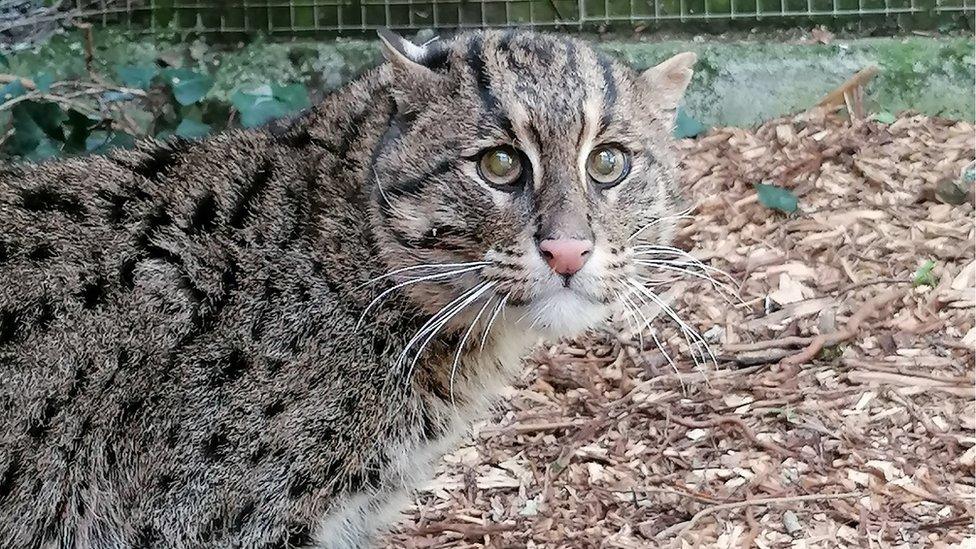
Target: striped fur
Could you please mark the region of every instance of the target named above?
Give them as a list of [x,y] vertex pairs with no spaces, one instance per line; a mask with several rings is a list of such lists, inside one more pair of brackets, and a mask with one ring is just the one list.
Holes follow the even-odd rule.
[[[364,547],[436,460],[491,403],[538,335],[571,335],[604,319],[633,266],[628,258],[631,233],[676,211],[675,162],[668,140],[675,105],[690,75],[686,58],[639,75],[571,38],[516,32],[470,32],[420,48],[385,34],[388,62],[341,89],[308,113],[255,130],[227,132],[202,141],[143,142],[135,150],[42,164],[0,168],[0,547]],[[597,244],[592,258],[569,285],[549,271],[536,249],[537,238],[553,231],[591,235]],[[504,191],[481,181],[474,160],[481,150],[501,144],[514,145],[526,159],[524,182]],[[589,150],[601,143],[616,143],[632,152],[632,174],[618,186],[603,191],[588,183],[584,163]],[[422,353],[403,357],[410,340],[439,310],[477,286],[485,288],[427,344]],[[474,262],[485,264],[452,278],[408,285],[417,265]],[[667,242],[674,226],[665,220],[641,238]]]

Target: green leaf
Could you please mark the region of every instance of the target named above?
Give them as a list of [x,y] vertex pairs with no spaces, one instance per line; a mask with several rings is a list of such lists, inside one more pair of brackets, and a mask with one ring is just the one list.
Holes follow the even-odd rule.
[[758,195],[759,202],[764,206],[770,209],[777,210],[788,214],[796,211],[798,207],[798,199],[794,193],[790,190],[773,185],[759,183],[755,185]]
[[59,155],[61,152],[58,142],[46,137],[42,137],[35,149],[26,154],[26,158],[34,162],[38,162],[52,158]]
[[939,279],[932,273],[936,264],[933,260],[928,260],[919,267],[914,274],[912,282],[914,287],[924,286],[935,287]]
[[308,108],[311,106],[307,88],[301,84],[294,84],[286,86],[272,85],[272,94],[275,98],[283,103],[293,112]]
[[29,111],[23,102],[14,106],[11,110],[11,114],[12,126],[14,131],[8,143],[9,150],[13,154],[22,156],[26,156],[35,150],[45,136],[43,129],[35,122]]
[[92,130],[100,124],[101,120],[94,119],[73,109],[68,112],[66,125],[68,126],[69,132],[65,141],[65,150],[70,153],[79,153],[89,150],[87,146],[87,140]]
[[64,132],[62,126],[67,117],[58,104],[51,102],[47,102],[25,101],[19,105],[31,116],[34,121],[43,131],[47,136],[60,141],[64,141]]
[[877,122],[889,125],[895,123],[896,119],[895,115],[891,113],[886,111],[882,111],[870,117]]
[[143,65],[120,65],[115,68],[116,75],[121,83],[128,87],[142,89],[149,89],[153,78],[159,74],[159,68],[154,64],[145,64]]
[[683,107],[678,107],[676,115],[675,126],[673,134],[675,138],[681,139],[684,138],[691,138],[703,133],[706,129],[700,122],[690,116]]
[[55,80],[54,76],[50,73],[46,72],[43,72],[36,75],[34,79],[34,82],[38,90],[44,92],[48,92]]
[[302,84],[295,84],[284,86],[276,85],[262,85],[249,91],[236,91],[231,98],[232,105],[241,113],[241,123],[246,127],[254,127],[310,107],[310,102],[307,89]]
[[9,83],[1,88],[0,89],[0,101],[7,101],[26,93],[26,89],[19,78]]
[[214,83],[213,78],[207,75],[201,74],[188,69],[168,69],[162,72],[164,78],[171,88],[175,98],[179,104],[184,106],[191,105],[203,99]]
[[87,152],[95,154],[105,153],[111,149],[119,147],[126,148],[131,147],[134,143],[134,139],[130,135],[119,132],[93,131],[86,140],[85,148]]
[[178,136],[190,139],[196,139],[204,137],[210,133],[211,127],[208,125],[198,121],[188,118],[184,118],[176,128],[173,133]]

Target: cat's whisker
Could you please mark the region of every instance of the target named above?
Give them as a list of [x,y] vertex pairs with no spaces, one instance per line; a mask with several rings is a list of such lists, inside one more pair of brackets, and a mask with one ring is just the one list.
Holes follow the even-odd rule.
[[692,208],[689,208],[674,215],[660,217],[655,219],[641,227],[629,236],[627,240],[629,241],[636,238],[647,229],[661,222],[671,220],[691,219],[694,217],[690,215]]
[[436,331],[453,316],[455,310],[463,301],[482,288],[485,283],[482,283],[467,290],[457,297],[445,305],[427,320],[408,342],[397,359],[396,364],[400,364],[406,359],[412,346],[428,335],[432,331]]
[[[726,271],[703,262],[699,259],[684,251],[677,248],[658,246],[636,246],[631,250],[633,255],[638,257],[643,256],[677,256],[683,259],[683,262],[693,265],[703,270],[713,272],[721,275],[733,283],[737,282],[735,278]],[[676,261],[675,257],[670,260]]]
[[505,307],[510,296],[511,296],[511,291],[499,300],[499,301],[490,317],[485,329],[480,345],[480,349],[483,350],[485,346],[491,328],[499,315]]
[[[477,325],[480,318],[491,302],[491,299],[488,299],[478,312],[465,332],[461,339],[454,357],[449,378],[449,393],[452,406],[456,406],[454,389],[457,370],[466,342],[468,338]],[[486,287],[485,290],[489,289],[494,283]]]
[[[636,311],[644,321],[644,323],[641,327],[641,333],[645,329],[647,329],[655,344],[671,367],[675,374],[679,372],[677,365],[660,340],[657,336],[656,331],[651,325],[653,323],[653,319],[649,319],[644,315],[640,306],[636,306]],[[635,299],[638,299],[642,305],[646,305],[647,303],[645,299],[638,294],[635,294]],[[683,383],[682,384],[682,388],[684,388]]]
[[719,281],[705,272],[699,272],[688,269],[684,269],[669,262],[650,260],[635,260],[636,264],[657,269],[680,273],[684,275],[704,280],[709,282],[728,303],[735,304],[734,299],[741,300],[736,291],[725,283]]
[[[435,326],[430,329],[427,338],[423,341],[415,354],[410,366],[408,378],[412,376],[413,371],[416,364],[422,355],[426,347],[436,336],[444,326],[445,326],[464,309],[497,284],[495,281],[485,282],[475,287],[475,291],[468,296],[464,301],[455,307]],[[410,349],[408,345],[404,352]]]
[[425,264],[403,267],[382,275],[373,278],[368,281],[363,283],[356,287],[357,290],[381,280],[391,277],[401,273],[415,270],[428,269],[451,268],[460,268],[472,266],[486,266],[491,263],[484,261],[475,261],[473,262],[434,264]]
[[617,297],[624,309],[626,313],[625,317],[633,332],[637,336],[641,351],[644,351],[644,343],[642,331],[638,326],[638,320],[635,312],[636,308],[630,300],[628,296],[632,293],[633,289],[629,287],[627,292],[618,293]]
[[443,279],[448,279],[461,274],[481,269],[483,267],[479,265],[455,270],[444,273],[438,273],[418,278],[412,279],[406,281],[395,285],[382,292],[368,304],[361,314],[355,327],[357,331],[361,326],[366,316],[373,306],[382,300],[386,296],[400,288],[422,282]]
[[[643,287],[635,280],[630,281],[641,293],[664,311],[675,323],[683,334],[692,351],[693,357],[697,346],[703,360],[706,352],[713,363],[717,366],[718,362],[709,345],[698,332],[686,324],[668,304],[653,292]],[[697,357],[695,358],[696,366],[702,366]],[[696,342],[692,344],[692,339]]]

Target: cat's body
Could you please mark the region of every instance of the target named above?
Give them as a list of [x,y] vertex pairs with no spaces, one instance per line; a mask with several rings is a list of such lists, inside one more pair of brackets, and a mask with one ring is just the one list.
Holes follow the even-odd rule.
[[[515,247],[540,227],[505,219],[492,189],[481,200],[424,196],[449,174],[466,174],[464,166],[444,168],[443,149],[411,141],[411,132],[460,115],[430,106],[421,110],[402,78],[433,58],[388,41],[387,53],[395,59],[357,80],[296,121],[256,130],[230,132],[200,142],[144,143],[136,150],[42,165],[3,168],[0,181],[0,547],[18,547],[360,547],[393,515],[416,485],[511,376],[540,326],[544,333],[569,333],[605,317],[613,292],[583,304],[541,303],[536,285],[550,282],[533,271],[546,261]],[[499,72],[497,48],[512,35],[474,33],[459,37],[439,50],[440,70],[472,66],[473,97],[484,97],[483,76]],[[413,276],[446,271],[412,270],[418,264],[486,263],[463,272],[393,289]],[[520,34],[521,47],[543,39],[600,67],[609,66],[578,42]],[[462,305],[414,361],[423,339],[409,343],[449,304]],[[538,222],[546,202],[537,196],[526,218]],[[564,191],[551,202],[557,214],[572,196]],[[511,274],[519,261],[528,262],[523,279]],[[437,157],[431,169],[410,155]],[[671,212],[664,202],[651,217]],[[573,280],[595,275],[581,270]],[[445,213],[449,198],[458,208]]]

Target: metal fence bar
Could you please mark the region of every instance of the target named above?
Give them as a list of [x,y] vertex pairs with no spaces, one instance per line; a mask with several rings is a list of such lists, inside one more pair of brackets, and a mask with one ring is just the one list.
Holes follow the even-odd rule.
[[87,20],[105,25],[122,24],[131,29],[148,31],[171,30],[210,33],[242,33],[260,31],[271,33],[363,33],[385,26],[402,30],[469,28],[489,26],[572,27],[581,30],[601,26],[757,20],[809,22],[811,18],[858,19],[923,14],[971,18],[976,12],[973,0],[936,0],[935,4],[913,0],[777,0],[756,0],[462,0],[242,0],[236,5],[208,0],[76,0],[77,7]]

